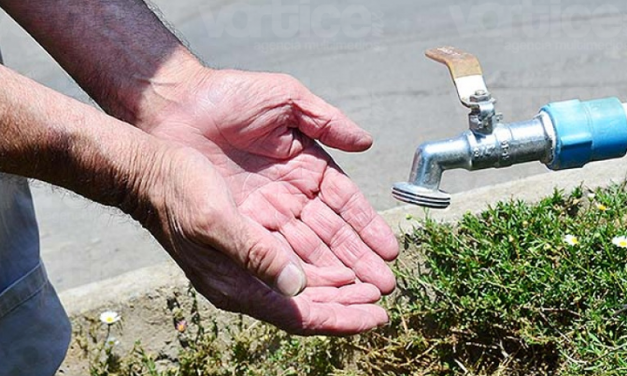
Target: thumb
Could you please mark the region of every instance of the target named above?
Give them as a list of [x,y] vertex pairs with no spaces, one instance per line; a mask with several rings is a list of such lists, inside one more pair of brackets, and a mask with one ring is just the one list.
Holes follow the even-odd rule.
[[305,89],[305,93],[299,99],[294,102],[294,110],[297,121],[297,125],[299,130],[306,135],[321,142],[327,146],[348,152],[358,152],[367,150],[372,146],[373,142],[372,136],[352,121],[341,111]]
[[231,240],[221,246],[221,251],[231,258],[243,268],[275,290],[283,295],[290,297],[298,295],[307,285],[307,280],[299,258],[289,246],[280,241],[270,232],[259,224],[237,213],[231,221],[224,221],[223,231],[229,233],[225,238]]

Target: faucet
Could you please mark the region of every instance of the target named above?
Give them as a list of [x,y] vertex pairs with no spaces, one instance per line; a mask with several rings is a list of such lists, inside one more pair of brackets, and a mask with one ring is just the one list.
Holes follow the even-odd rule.
[[422,144],[417,148],[408,181],[395,184],[392,190],[393,197],[402,202],[437,209],[446,209],[451,203],[451,196],[439,188],[444,171],[455,169],[465,169],[471,171],[493,168],[502,168],[526,162],[540,161],[552,170],[559,170],[582,167],[589,162],[622,157],[627,153],[627,106],[614,97],[586,102],[573,100],[548,104],[531,120],[507,124],[503,123],[503,116],[496,112],[496,101],[487,89],[478,59],[473,55],[452,47],[441,47],[426,51],[426,56],[448,67],[461,103],[470,110],[468,117],[469,129],[456,138]]

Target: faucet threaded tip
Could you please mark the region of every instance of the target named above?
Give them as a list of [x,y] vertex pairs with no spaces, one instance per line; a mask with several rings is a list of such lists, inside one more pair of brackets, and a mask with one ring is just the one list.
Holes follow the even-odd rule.
[[451,196],[444,192],[437,190],[431,190],[406,182],[405,182],[395,184],[392,190],[392,194],[395,199],[410,204],[437,209],[445,209],[451,204]]

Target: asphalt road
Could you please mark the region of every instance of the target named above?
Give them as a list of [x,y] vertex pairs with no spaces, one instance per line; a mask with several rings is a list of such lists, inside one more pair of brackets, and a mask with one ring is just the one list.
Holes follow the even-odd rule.
[[[588,99],[616,96],[627,102],[627,74],[622,73],[627,52],[627,3],[620,1],[537,1],[527,0],[498,2],[457,0],[444,2],[431,0],[355,1],[246,1],[158,0],[157,4],[163,15],[196,54],[213,67],[289,73],[302,81],[316,93],[340,108],[375,137],[375,146],[366,153],[355,155],[331,151],[333,156],[362,189],[377,209],[382,210],[397,206],[388,193],[392,184],[407,178],[415,147],[422,142],[455,136],[467,128],[466,110],[459,104],[446,68],[423,57],[425,49],[451,44],[473,53],[481,59],[488,85],[498,102],[498,109],[511,121],[531,118],[545,103],[573,98]],[[62,290],[166,260],[167,256],[145,232],[119,214],[40,183],[34,183],[34,192],[41,230],[42,252],[52,279],[58,289]],[[89,99],[37,44],[7,16],[0,16],[0,43],[8,66],[46,85],[83,101]],[[446,172],[442,187],[452,193],[547,172],[543,165],[535,163],[497,171],[469,172]]]

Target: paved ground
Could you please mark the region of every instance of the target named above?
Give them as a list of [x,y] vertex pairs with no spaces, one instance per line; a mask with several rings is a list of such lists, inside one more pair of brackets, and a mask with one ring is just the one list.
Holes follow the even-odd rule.
[[[247,1],[158,0],[157,5],[198,55],[214,66],[290,73],[306,83],[311,89],[342,109],[375,136],[376,146],[364,155],[333,154],[344,168],[356,180],[379,211],[397,205],[388,195],[391,184],[407,177],[414,149],[421,142],[458,135],[466,127],[465,112],[457,101],[445,68],[425,59],[422,54],[425,49],[442,45],[454,45],[470,51],[481,58],[489,87],[499,100],[499,108],[510,121],[530,118],[546,102],[574,98],[589,99],[620,94],[627,91],[627,75],[621,74],[627,54],[627,4],[617,0],[568,1],[552,0],[548,6],[529,0],[499,2],[454,0],[446,2],[429,0],[361,1]],[[34,188],[41,227],[43,254],[53,281],[62,290],[162,261],[168,257],[143,231],[120,215],[37,183]],[[88,99],[66,75],[18,26],[2,13],[0,17],[0,41],[7,65],[51,87],[82,100]],[[454,193],[547,172],[537,163],[504,170],[475,173],[451,172],[445,175],[443,187]]]

